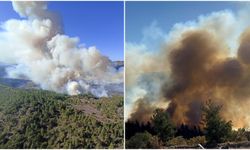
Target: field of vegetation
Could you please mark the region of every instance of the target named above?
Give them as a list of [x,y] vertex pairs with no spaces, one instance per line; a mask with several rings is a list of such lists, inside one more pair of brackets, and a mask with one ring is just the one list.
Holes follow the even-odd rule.
[[34,90],[14,89],[6,86],[0,85],[0,148],[79,148],[123,148],[123,97],[119,96],[114,96],[110,98],[97,98],[91,95],[86,95],[70,96],[53,92],[41,90]]
[[150,121],[146,124],[142,124],[138,122],[127,121],[125,125],[126,137],[126,148],[172,148],[170,149],[176,148],[180,149],[187,148],[250,148],[250,131],[242,128],[235,130],[232,129],[232,121],[226,121],[220,116],[221,106],[209,101],[201,108],[203,112],[202,117],[202,121],[200,126],[196,126],[184,125],[176,126],[173,124],[169,115],[165,110],[160,109],[156,109]]

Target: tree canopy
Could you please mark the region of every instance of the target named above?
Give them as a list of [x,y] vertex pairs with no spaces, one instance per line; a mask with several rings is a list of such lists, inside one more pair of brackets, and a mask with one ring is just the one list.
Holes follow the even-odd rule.
[[215,144],[227,141],[229,140],[232,134],[232,122],[230,121],[225,121],[220,115],[220,113],[222,106],[216,104],[211,101],[209,101],[203,106],[202,111],[203,109],[203,119],[205,127],[204,127],[206,139],[209,145],[210,144]]
[[3,86],[0,85],[0,148],[79,148],[123,148],[123,97],[118,96],[114,96],[110,98],[102,98],[98,99],[91,95],[86,95],[70,96],[42,90],[33,90],[15,89]]
[[153,115],[152,119],[152,123],[157,134],[163,141],[166,141],[173,137],[174,137],[174,136],[176,132],[175,128],[174,127],[174,126],[171,121],[168,113],[162,109],[156,109]]

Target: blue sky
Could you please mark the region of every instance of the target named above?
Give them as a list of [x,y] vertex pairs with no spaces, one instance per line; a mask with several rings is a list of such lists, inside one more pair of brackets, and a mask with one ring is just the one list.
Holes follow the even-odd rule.
[[184,22],[197,19],[197,17],[203,14],[208,14],[212,12],[217,11],[228,9],[234,11],[240,8],[243,3],[237,2],[193,2],[161,2],[126,2],[126,41],[131,42],[139,42],[143,37],[143,32],[142,34],[143,29],[151,25],[156,20],[158,27],[160,27],[164,32],[168,33],[172,26],[176,23],[180,22]]
[[[58,13],[62,19],[65,34],[74,37],[76,36],[80,38],[80,43],[89,46],[96,46],[101,52],[103,54],[113,60],[123,60],[123,48],[124,38],[123,29],[124,25],[123,18],[123,2],[78,2],[48,2],[48,9]],[[0,2],[0,23],[5,21],[11,18],[20,18],[16,12],[12,8],[11,2]]]

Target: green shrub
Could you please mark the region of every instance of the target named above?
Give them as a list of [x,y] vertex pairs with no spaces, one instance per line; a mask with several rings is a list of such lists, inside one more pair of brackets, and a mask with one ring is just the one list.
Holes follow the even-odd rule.
[[191,138],[188,140],[187,139],[187,144],[190,145],[195,145],[199,144],[204,145],[206,144],[206,140],[205,136],[198,136]]
[[170,139],[167,143],[168,146],[181,145],[187,145],[187,141],[181,136],[177,136],[177,137]]
[[235,141],[248,141],[248,134],[246,133],[248,133],[244,128],[240,128],[236,131],[234,131],[232,132],[231,141],[237,142]]
[[126,148],[138,149],[141,148],[149,148],[156,149],[161,147],[161,143],[158,138],[159,137],[153,136],[149,133],[147,132],[143,132],[145,133],[137,133],[132,137],[128,140],[126,142]]

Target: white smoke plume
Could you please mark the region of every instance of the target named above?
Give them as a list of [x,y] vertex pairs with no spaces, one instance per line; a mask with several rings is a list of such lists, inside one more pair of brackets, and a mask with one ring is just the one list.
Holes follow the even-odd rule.
[[104,96],[108,96],[105,85],[113,83],[123,83],[123,71],[117,71],[113,66],[111,60],[107,57],[102,55],[96,47],[84,47],[79,44],[79,39],[76,37],[72,38],[63,34],[63,32],[58,15],[47,10],[47,2],[26,1],[14,1],[12,4],[14,9],[23,19],[19,20],[15,19],[11,19],[1,24],[0,37],[0,62],[8,64],[14,64],[14,66],[7,68],[8,76],[14,78],[21,78],[28,79],[39,85],[44,89],[51,90],[62,93],[66,93],[73,95],[83,93],[91,93],[99,97]]

